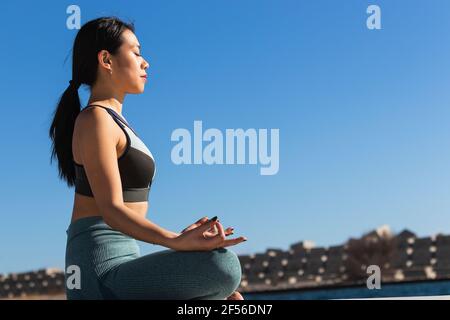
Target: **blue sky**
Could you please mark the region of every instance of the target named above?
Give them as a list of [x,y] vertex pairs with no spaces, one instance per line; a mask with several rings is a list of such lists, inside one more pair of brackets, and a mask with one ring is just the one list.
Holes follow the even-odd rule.
[[[66,9],[71,3],[80,6],[82,23],[99,16],[112,15],[134,21],[144,57],[150,62],[149,79],[144,94],[127,96],[122,112],[156,157],[157,173],[150,195],[149,219],[170,230],[179,231],[202,216],[218,216],[225,226],[234,226],[236,236],[245,235],[250,240],[232,248],[239,254],[260,252],[269,247],[288,249],[289,245],[300,240],[311,240],[320,246],[339,244],[383,224],[389,224],[395,232],[407,228],[422,237],[439,232],[450,233],[450,79],[449,2],[444,0],[424,1],[345,0],[260,1],[81,1],[73,2],[29,1],[4,3],[0,14],[4,25],[0,32],[3,42],[0,59],[3,112],[0,198],[2,203],[0,230],[0,273],[25,271],[46,267],[64,267],[66,232],[73,204],[73,190],[58,179],[56,163],[49,165],[50,141],[47,134],[55,104],[71,78],[70,51],[76,31],[66,29]],[[169,157],[175,143],[170,140],[172,131],[178,128],[193,130],[194,120],[202,120],[204,129],[253,128],[280,128],[280,170],[275,176],[260,176],[258,165],[174,165]],[[366,26],[368,4],[379,4],[382,14],[382,30],[368,30]],[[143,255],[165,248],[140,243]],[[87,98],[87,90],[80,89],[81,96]]]

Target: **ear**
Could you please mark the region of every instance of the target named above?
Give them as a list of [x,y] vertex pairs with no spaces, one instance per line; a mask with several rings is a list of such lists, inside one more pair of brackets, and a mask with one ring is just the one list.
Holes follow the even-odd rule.
[[111,72],[112,70],[112,63],[111,54],[106,50],[102,50],[98,52],[98,62],[100,67],[104,68],[107,72]]

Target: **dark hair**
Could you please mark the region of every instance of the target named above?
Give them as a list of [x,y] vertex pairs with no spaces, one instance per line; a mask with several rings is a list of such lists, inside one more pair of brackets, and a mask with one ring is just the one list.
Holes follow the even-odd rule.
[[69,86],[63,93],[53,114],[54,116],[49,132],[50,139],[52,140],[52,150],[50,160],[52,164],[52,159],[56,157],[58,161],[59,177],[66,181],[69,187],[75,185],[75,170],[73,162],[72,145],[72,139],[74,128],[75,120],[80,112],[81,108],[78,89],[81,84],[91,86],[96,82],[98,64],[97,55],[99,51],[106,50],[111,54],[116,54],[122,43],[121,34],[127,29],[134,32],[134,23],[126,23],[115,17],[102,17],[90,21],[86,23],[81,27],[76,36],[74,41],[72,53],[72,79]]

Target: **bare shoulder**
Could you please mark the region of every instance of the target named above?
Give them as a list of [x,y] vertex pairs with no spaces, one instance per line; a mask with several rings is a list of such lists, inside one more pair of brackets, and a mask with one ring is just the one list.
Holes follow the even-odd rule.
[[111,122],[109,120],[110,116],[106,110],[100,107],[89,107],[78,114],[76,121],[76,125],[77,125],[86,129],[92,128],[93,125],[106,125]]
[[73,134],[72,148],[73,156],[76,163],[85,164],[86,160],[85,155],[92,155],[100,149],[107,148],[112,148],[118,153],[117,148],[122,148],[120,132],[112,117],[108,113],[106,110],[100,107],[91,107],[84,110],[76,117]]
[[100,107],[89,107],[82,111],[77,117],[75,123],[74,133],[77,132],[77,136],[80,138],[84,136],[90,136],[96,132],[109,132],[108,136],[112,137],[117,138],[114,121],[105,109]]

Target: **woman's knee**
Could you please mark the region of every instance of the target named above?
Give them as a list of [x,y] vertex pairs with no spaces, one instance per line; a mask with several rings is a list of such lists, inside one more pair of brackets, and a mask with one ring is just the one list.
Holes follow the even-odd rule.
[[212,262],[213,267],[211,271],[212,275],[211,275],[221,286],[225,296],[227,296],[234,292],[240,285],[242,272],[241,267],[238,256],[231,250],[224,248],[219,248],[212,251],[211,264]]

